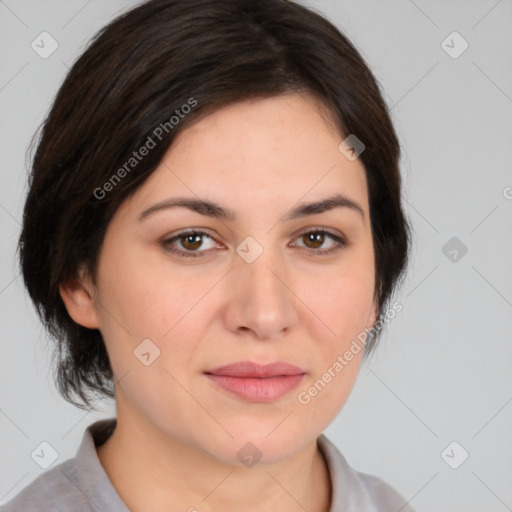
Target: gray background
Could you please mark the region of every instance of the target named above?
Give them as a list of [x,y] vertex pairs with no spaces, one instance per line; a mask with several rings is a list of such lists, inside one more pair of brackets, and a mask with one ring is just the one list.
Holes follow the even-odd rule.
[[[375,356],[364,365],[348,404],[326,431],[355,469],[382,477],[409,499],[417,511],[512,511],[512,373],[512,267],[512,169],[512,1],[317,0],[309,3],[341,27],[359,49],[383,86],[404,151],[402,162],[405,205],[414,230],[413,257],[407,278],[397,297],[404,308],[389,325]],[[59,452],[55,465],[74,455],[85,427],[100,417],[115,415],[113,405],[105,401],[102,413],[87,413],[68,404],[58,396],[52,381],[48,342],[25,291],[14,258],[26,185],[26,148],[73,60],[80,54],[91,35],[118,13],[136,4],[127,0],[60,0],[56,1],[0,0],[0,58],[1,158],[0,223],[1,227],[0,322],[0,504],[10,499],[43,471],[31,458],[31,452],[44,440]],[[50,32],[60,46],[48,59],[42,59],[30,46],[42,31]],[[469,43],[467,51],[452,59],[441,43],[455,30]],[[469,249],[464,256],[459,249],[456,262],[443,246],[454,236]],[[455,464],[465,449],[470,457],[455,470],[440,455],[453,440],[460,444],[444,458]],[[447,39],[453,53],[461,48],[461,41]]]

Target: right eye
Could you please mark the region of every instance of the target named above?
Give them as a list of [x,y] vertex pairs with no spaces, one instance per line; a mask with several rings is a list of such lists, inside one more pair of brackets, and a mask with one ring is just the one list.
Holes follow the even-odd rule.
[[[186,257],[193,257],[204,256],[200,253],[206,252],[206,250],[197,250],[204,245],[205,238],[213,242],[213,238],[205,232],[197,230],[191,230],[189,229],[176,234],[162,242],[165,250],[178,255]],[[211,244],[207,249],[214,247],[216,244]],[[179,244],[182,248],[177,248],[175,244]]]

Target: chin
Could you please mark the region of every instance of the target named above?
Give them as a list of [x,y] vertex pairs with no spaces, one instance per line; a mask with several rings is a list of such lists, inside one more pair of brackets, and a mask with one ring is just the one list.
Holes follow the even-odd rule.
[[290,421],[293,415],[291,415],[280,424],[283,418],[278,421],[273,421],[270,427],[266,421],[256,427],[253,420],[249,426],[244,422],[240,425],[236,426],[232,424],[228,429],[232,437],[220,431],[215,442],[215,450],[212,444],[208,447],[211,454],[217,459],[227,464],[250,467],[256,463],[260,465],[273,465],[285,461],[294,455],[310,442],[314,441],[318,435],[315,431],[308,432],[301,428],[290,428],[290,424],[285,426],[286,422]]

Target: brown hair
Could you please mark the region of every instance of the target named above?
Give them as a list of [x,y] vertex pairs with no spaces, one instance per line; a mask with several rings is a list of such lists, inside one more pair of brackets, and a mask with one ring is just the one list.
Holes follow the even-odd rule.
[[[361,55],[344,35],[320,14],[289,0],[150,0],[119,16],[97,34],[71,68],[42,127],[33,160],[18,249],[25,285],[47,330],[57,342],[56,385],[65,399],[81,408],[90,408],[93,394],[114,397],[113,376],[101,332],[78,325],[69,316],[59,293],[59,284],[75,276],[82,263],[94,280],[98,256],[107,226],[115,211],[154,171],[178,133],[221,105],[255,96],[271,96],[302,90],[318,96],[334,115],[341,135],[355,134],[366,146],[360,157],[366,172],[375,256],[375,295],[382,313],[405,270],[409,254],[410,230],[402,209],[399,166],[400,146],[378,85]],[[160,138],[144,158],[127,168],[133,153],[153,139],[158,126]],[[381,331],[376,328],[366,344],[366,355],[372,350]]]

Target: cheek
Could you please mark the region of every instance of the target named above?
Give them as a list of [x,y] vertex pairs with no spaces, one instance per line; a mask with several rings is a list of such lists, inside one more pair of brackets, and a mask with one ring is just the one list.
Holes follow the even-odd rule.
[[353,244],[344,251],[335,265],[327,266],[317,272],[301,286],[307,298],[306,304],[325,324],[323,331],[327,333],[326,339],[336,337],[336,344],[339,350],[343,344],[348,343],[367,327],[373,302],[375,281],[373,245],[371,235],[367,233],[352,240]]
[[101,313],[105,324],[113,324],[113,329],[128,331],[134,341],[149,338],[162,343],[182,330],[184,325],[189,329],[196,324],[191,319],[197,318],[197,312],[203,309],[201,302],[218,280],[218,276],[205,274],[204,271],[198,276],[199,269],[179,269],[161,262],[157,265],[148,263],[133,250],[129,259],[116,260],[114,252],[112,258],[104,261],[102,280],[103,285],[100,291],[100,302],[105,305],[105,311]]
[[[143,409],[157,411],[168,406],[169,395],[187,404],[190,400],[173,377],[184,383],[191,367],[193,354],[207,323],[206,300],[202,300],[218,279],[213,276],[194,278],[185,272],[167,271],[164,266],[148,265],[135,257],[114,263],[116,259],[114,252],[111,259],[105,259],[100,278],[102,285],[99,298],[100,308],[101,330],[106,343],[114,373],[122,381],[120,385],[126,395]],[[146,366],[136,355],[149,351],[152,362]],[[144,341],[150,339],[154,344]],[[184,410],[181,415],[189,414]],[[143,352],[139,347],[145,347]]]
[[308,421],[313,421],[326,426],[334,419],[347,400],[357,378],[364,354],[364,345],[356,337],[367,328],[368,315],[372,304],[373,294],[373,274],[365,275],[358,275],[348,272],[320,280],[306,301],[308,309],[316,314],[307,313],[311,321],[309,325],[310,338],[315,340],[315,348],[309,357],[314,371],[300,389],[297,398],[301,412],[307,415]]
[[317,322],[326,333],[325,338],[327,339],[336,337],[338,346],[344,342],[348,342],[367,326],[368,317],[373,301],[373,283],[372,274],[365,276],[349,272],[345,273],[341,272],[334,275],[330,275],[320,280],[316,280],[316,286],[308,288],[305,303],[321,322]]

